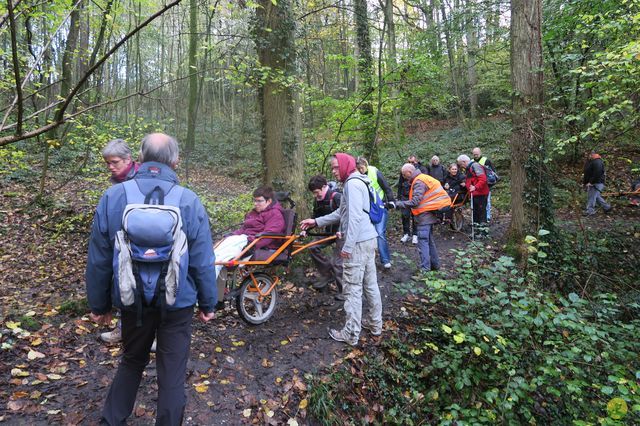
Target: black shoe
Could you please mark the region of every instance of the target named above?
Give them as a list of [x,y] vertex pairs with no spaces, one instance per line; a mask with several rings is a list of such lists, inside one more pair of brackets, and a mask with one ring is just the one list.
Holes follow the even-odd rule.
[[609,207],[608,209],[604,209],[604,213],[607,214],[613,210],[613,207]]
[[326,289],[328,285],[331,281],[331,278],[321,278],[312,283],[312,287],[316,290],[322,291],[322,290]]

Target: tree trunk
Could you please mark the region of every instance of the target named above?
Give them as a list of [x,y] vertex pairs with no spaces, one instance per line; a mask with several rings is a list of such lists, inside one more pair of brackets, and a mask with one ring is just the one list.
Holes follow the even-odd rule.
[[[390,83],[390,95],[393,103],[398,97],[398,89],[395,83],[396,79],[395,77],[397,64],[396,37],[393,10],[393,0],[385,0],[384,5],[385,24],[388,37],[388,52],[386,80],[389,85]],[[402,136],[401,129],[400,115],[397,107],[395,105],[392,112],[394,129],[393,130],[395,142],[399,142]]]
[[468,16],[465,23],[465,29],[467,37],[467,78],[469,94],[469,113],[471,118],[473,119],[477,118],[478,99],[476,86],[478,82],[476,67],[478,47],[478,43],[475,6],[473,0],[468,0],[466,9],[465,11]]
[[293,15],[291,0],[280,0],[274,5],[271,0],[259,0],[261,7],[256,9],[256,22],[252,32],[257,49],[260,65],[266,68],[268,73],[264,82],[257,90],[262,121],[262,140],[261,147],[264,171],[263,183],[273,185],[275,189],[291,191],[300,200],[305,192],[304,180],[304,145],[302,140],[301,105],[295,86],[287,83],[286,78],[296,75],[296,56],[294,40],[295,32],[295,21]]
[[523,244],[524,236],[542,227],[549,230],[553,225],[553,220],[551,206],[550,181],[545,164],[545,158],[543,116],[543,62],[541,36],[541,0],[511,0],[511,78],[513,91],[512,108],[513,106],[510,174],[511,182],[511,221],[508,232],[510,244],[521,255],[526,256],[526,250]]
[[196,57],[198,37],[198,5],[197,0],[189,0],[190,7],[189,36],[188,65],[188,73],[189,77],[188,82],[189,88],[187,126],[186,146],[187,158],[194,148],[195,144],[196,111],[198,90],[197,61]]
[[371,51],[367,5],[367,0],[354,0],[354,8],[358,53],[358,83],[359,93],[362,99],[360,110],[362,117],[361,127],[363,128],[364,151],[370,160],[377,156],[377,150],[375,136],[375,124],[373,121],[373,107],[370,99],[373,90],[372,77],[372,69],[373,59]]
[[461,93],[456,76],[455,51],[452,40],[451,30],[452,26],[450,19],[447,19],[447,14],[443,0],[440,4],[440,8],[444,30],[445,43],[446,47],[450,70],[450,79],[453,93],[456,97],[456,110],[459,122],[464,122],[464,115],[461,103]]

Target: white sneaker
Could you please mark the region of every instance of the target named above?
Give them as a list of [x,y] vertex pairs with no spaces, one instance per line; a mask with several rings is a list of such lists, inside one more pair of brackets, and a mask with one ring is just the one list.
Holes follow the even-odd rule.
[[389,261],[388,263],[386,263],[383,265],[384,269],[389,269],[393,266],[392,265]]
[[121,341],[122,339],[121,329],[120,327],[116,327],[115,329],[109,332],[104,332],[100,334],[100,339],[105,342],[108,343],[117,343]]
[[401,243],[405,243],[409,240],[409,236],[408,234],[404,234],[402,238],[400,239]]
[[412,238],[412,244],[417,245],[418,243],[418,237],[417,235],[413,235]]

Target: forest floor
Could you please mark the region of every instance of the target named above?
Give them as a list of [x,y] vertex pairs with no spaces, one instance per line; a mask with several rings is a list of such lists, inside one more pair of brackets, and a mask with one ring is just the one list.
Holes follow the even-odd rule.
[[[0,352],[0,421],[12,424],[95,424],[121,354],[121,345],[105,345],[97,338],[102,330],[88,319],[85,301],[84,276],[88,230],[95,203],[95,182],[78,180],[61,188],[46,209],[36,205],[29,187],[15,183],[0,188],[0,342],[2,346]],[[340,328],[345,317],[341,305],[334,302],[332,293],[320,293],[312,289],[313,271],[304,255],[283,276],[278,307],[272,319],[260,326],[249,326],[241,320],[233,307],[229,306],[207,325],[195,321],[186,388],[188,402],[185,414],[185,424],[316,424],[305,410],[308,394],[306,374],[315,373],[363,353],[378,351],[367,332],[363,332],[358,347],[351,347],[329,339],[327,327]],[[393,268],[389,271],[379,270],[378,278],[383,298],[384,335],[392,335],[402,325],[396,319],[406,316],[421,301],[402,291],[403,284],[411,282],[416,272],[417,247],[399,243],[400,216],[394,211],[390,219],[388,237],[393,255]],[[153,354],[140,388],[130,424],[152,424],[155,413],[156,383],[155,359]],[[223,199],[248,189],[225,178],[198,171],[191,176],[196,192]],[[462,249],[470,242],[467,234],[454,232],[444,225],[436,228],[436,240],[442,264],[442,275],[450,274],[454,269],[452,249]],[[581,219],[578,209],[559,214],[564,223],[587,227],[616,226],[617,219],[637,221],[640,209],[623,208],[620,202],[619,214]],[[495,212],[491,228],[492,238],[483,241],[483,246],[497,257],[502,253],[502,241],[510,217]]]
[[[54,200],[45,209],[33,203],[33,192],[21,184],[11,184],[0,189],[0,282],[0,376],[4,384],[0,389],[0,421],[12,424],[95,424],[121,354],[121,346],[101,344],[98,337],[102,330],[88,319],[84,287],[84,270],[89,226],[95,202],[89,195],[94,183],[78,180],[59,190]],[[240,319],[233,306],[229,306],[207,325],[195,321],[186,388],[188,397],[185,424],[282,424],[293,419],[300,424],[314,424],[305,411],[307,394],[306,374],[318,372],[331,365],[376,349],[366,331],[362,333],[359,346],[351,347],[329,339],[327,327],[340,328],[345,317],[341,304],[334,301],[332,292],[320,293],[309,286],[315,277],[308,261],[296,261],[280,286],[280,301],[274,316],[262,326],[249,326]],[[416,272],[417,248],[411,244],[404,245],[399,242],[400,215],[392,212],[389,224],[389,240],[393,257],[393,267],[389,272],[379,269],[378,278],[383,298],[384,333],[394,333],[395,318],[406,314],[413,300],[395,288],[411,280]],[[149,424],[153,422],[157,389],[154,355],[145,372],[131,420],[131,424]],[[453,269],[453,255],[448,251],[464,247],[469,240],[468,235],[453,232],[444,225],[436,228],[436,237],[444,274]],[[193,186],[211,195],[211,188],[226,188],[213,195],[224,198],[242,187],[231,188],[227,178],[194,172]],[[499,216],[492,225],[494,235],[501,236],[509,219]],[[497,250],[498,244],[486,239],[486,249]]]

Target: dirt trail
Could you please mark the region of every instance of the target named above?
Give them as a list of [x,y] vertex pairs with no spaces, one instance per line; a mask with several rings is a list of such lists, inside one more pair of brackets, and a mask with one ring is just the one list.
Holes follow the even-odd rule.
[[[55,238],[55,223],[81,211],[93,211],[90,202],[83,202],[81,207],[73,206],[45,215],[39,211],[30,211],[18,200],[8,199],[6,193],[0,195],[3,200],[0,233],[3,237],[3,280],[0,290],[0,341],[4,347],[0,354],[0,376],[7,385],[0,388],[0,420],[13,424],[95,424],[121,353],[120,345],[105,346],[98,339],[100,329],[89,321],[79,302],[85,298],[83,270],[86,258],[86,231],[72,232],[60,239]],[[210,324],[195,322],[186,388],[188,399],[185,423],[194,425],[267,423],[282,424],[293,418],[300,424],[313,423],[305,409],[307,395],[304,375],[316,372],[348,356],[358,356],[360,351],[376,351],[365,331],[356,349],[331,340],[326,332],[328,327],[340,328],[345,316],[339,304],[335,304],[331,293],[319,293],[309,287],[312,270],[296,265],[281,283],[281,297],[275,315],[262,326],[250,326],[241,321],[233,307],[228,307]],[[403,296],[393,288],[395,284],[409,282],[416,271],[417,247],[399,244],[399,214],[393,213],[389,226],[389,236],[394,266],[389,272],[380,270],[378,276],[383,298],[383,316],[386,321],[396,318],[400,311]],[[141,425],[153,423],[157,388],[155,382],[155,362],[153,358],[144,375],[130,424]],[[439,225],[436,229],[436,239],[444,273],[453,268],[453,258],[448,249],[463,247],[469,241],[466,236]],[[24,331],[30,318],[39,322],[42,327]],[[76,194],[65,195],[66,200],[78,200],[75,187]],[[505,222],[498,218],[495,235]],[[80,306],[75,316],[74,307]]]

